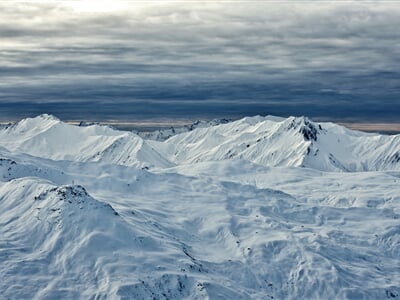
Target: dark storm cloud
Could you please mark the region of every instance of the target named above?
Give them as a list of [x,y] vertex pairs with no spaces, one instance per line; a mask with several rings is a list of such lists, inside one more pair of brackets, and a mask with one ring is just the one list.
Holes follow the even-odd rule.
[[320,117],[366,119],[397,119],[400,113],[400,4],[393,2],[298,2],[294,3],[264,2],[231,2],[157,3],[149,4],[125,2],[123,9],[106,12],[92,12],[82,11],[68,4],[36,3],[13,3],[1,2],[0,7],[0,98],[1,118],[46,112],[53,113],[67,119],[88,115],[105,118],[121,114],[123,118],[196,117],[240,116],[257,114],[306,115]]

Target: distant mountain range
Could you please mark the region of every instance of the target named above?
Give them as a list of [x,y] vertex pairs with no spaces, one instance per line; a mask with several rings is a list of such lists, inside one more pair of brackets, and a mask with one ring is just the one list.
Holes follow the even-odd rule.
[[400,170],[400,135],[383,135],[353,131],[332,123],[315,123],[305,117],[290,117],[285,119],[271,116],[263,117],[249,117],[237,121],[217,120],[210,122],[198,122],[179,130],[171,129],[138,135],[134,133],[115,130],[106,126],[93,125],[84,127],[69,125],[50,115],[42,115],[35,118],[25,119],[0,131],[0,145],[12,151],[23,152],[32,155],[58,160],[89,161],[98,161],[129,166],[154,167],[164,167],[197,162],[242,159],[265,166],[287,166],[304,167],[324,171],[337,171],[350,172],[388,170]]

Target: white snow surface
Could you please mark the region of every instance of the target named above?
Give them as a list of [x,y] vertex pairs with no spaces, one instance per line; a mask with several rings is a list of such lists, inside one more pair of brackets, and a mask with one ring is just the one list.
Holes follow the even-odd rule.
[[0,299],[400,299],[400,136],[388,136],[352,131],[331,123],[315,123],[306,118],[252,117],[233,122],[196,129],[176,135],[163,142],[144,139],[134,134],[97,125],[81,127],[66,124],[51,115],[41,115],[0,130]]
[[191,132],[177,135],[172,137],[166,141],[167,147],[161,144],[161,149],[166,149],[167,157],[176,164],[215,161],[237,158],[243,159],[266,166],[287,166],[306,167],[324,171],[342,171],[347,172],[385,170],[400,170],[400,135],[391,136],[359,132],[350,130],[332,123],[315,123],[304,117],[283,119],[275,117],[256,117],[244,118],[244,119],[226,124],[195,130]]

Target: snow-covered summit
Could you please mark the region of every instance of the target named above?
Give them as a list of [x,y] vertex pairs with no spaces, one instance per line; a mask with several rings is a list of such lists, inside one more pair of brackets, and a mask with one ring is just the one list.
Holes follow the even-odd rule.
[[126,165],[132,165],[144,167],[151,166],[167,166],[171,164],[153,149],[141,138],[133,133],[115,130],[106,126],[94,125],[83,127],[76,126],[65,123],[50,115],[44,114],[37,117],[24,119],[14,125],[0,131],[0,145],[11,151],[21,152],[40,157],[58,160],[85,161],[98,161]]
[[266,166],[288,166],[307,167],[325,171],[357,171],[380,170],[400,170],[400,165],[397,159],[400,152],[400,135],[394,136],[389,136],[353,131],[332,123],[316,123],[305,117],[290,117],[285,119],[268,116],[264,117],[257,116],[246,118],[226,124],[196,130],[174,136],[167,140],[168,148],[168,158],[177,164],[238,158],[243,159]]

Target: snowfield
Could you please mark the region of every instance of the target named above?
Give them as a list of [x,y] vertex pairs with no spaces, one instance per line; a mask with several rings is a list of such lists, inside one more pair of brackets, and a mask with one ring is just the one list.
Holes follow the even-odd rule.
[[186,130],[149,134],[147,139],[135,134],[97,125],[82,127],[67,124],[50,115],[43,115],[26,119],[0,130],[0,299],[400,299],[400,135],[391,136],[353,131],[331,123],[316,123],[306,118],[251,117],[232,122],[215,122]]

